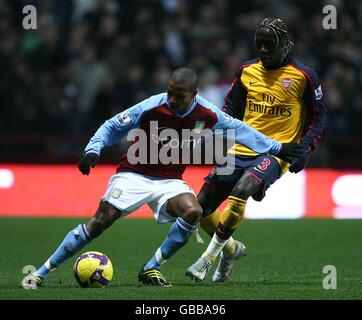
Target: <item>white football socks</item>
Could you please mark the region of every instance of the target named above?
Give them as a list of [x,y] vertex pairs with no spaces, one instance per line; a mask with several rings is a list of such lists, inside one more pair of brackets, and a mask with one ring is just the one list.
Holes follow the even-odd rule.
[[228,240],[224,240],[218,237],[215,232],[206,250],[202,255],[202,257],[212,263],[213,262],[214,262],[217,257],[228,241],[230,241],[230,237]]

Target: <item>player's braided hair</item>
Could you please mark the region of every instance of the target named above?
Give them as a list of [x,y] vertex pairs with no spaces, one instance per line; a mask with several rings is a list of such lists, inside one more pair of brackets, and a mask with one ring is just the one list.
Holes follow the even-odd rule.
[[274,34],[276,38],[279,45],[285,50],[288,55],[294,45],[289,36],[287,26],[281,19],[277,18],[266,18],[261,22],[259,23],[256,29],[256,33],[260,28],[267,28],[271,30]]

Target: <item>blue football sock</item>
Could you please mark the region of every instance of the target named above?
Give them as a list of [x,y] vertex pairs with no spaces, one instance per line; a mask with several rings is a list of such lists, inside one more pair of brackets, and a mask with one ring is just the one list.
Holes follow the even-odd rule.
[[177,218],[176,222],[172,224],[169,232],[166,238],[149,262],[145,265],[144,270],[153,269],[160,269],[161,265],[167,260],[171,258],[180,248],[186,244],[189,238],[197,227],[197,225],[191,225],[186,222],[181,218]]
[[81,224],[67,234],[63,241],[60,245],[47,261],[34,273],[43,278],[47,277],[50,271],[54,270],[56,268],[67,259],[72,256],[84,247],[88,243],[92,240],[92,239],[87,229],[85,224]]

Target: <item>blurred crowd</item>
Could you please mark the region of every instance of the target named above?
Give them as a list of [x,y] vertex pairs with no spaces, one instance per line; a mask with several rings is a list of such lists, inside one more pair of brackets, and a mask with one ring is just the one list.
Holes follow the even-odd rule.
[[[320,78],[328,110],[328,117],[324,135],[313,158],[312,167],[362,167],[362,88],[361,84],[362,48],[362,2],[350,0],[339,1],[307,0],[288,1],[284,0],[271,1],[211,0],[200,1],[188,0],[50,0],[44,1],[0,0],[0,102],[1,106],[0,127],[0,161],[65,161],[77,159],[89,138],[106,119],[151,95],[165,91],[168,78],[173,69],[180,66],[188,66],[196,70],[200,77],[199,93],[220,107],[237,69],[243,60],[255,58],[255,50],[253,40],[255,27],[264,17],[275,16],[282,18],[287,24],[295,45],[294,56],[315,69]],[[323,7],[332,3],[337,9],[337,29],[325,30],[322,25]],[[22,23],[26,14],[22,12],[24,5],[33,4],[37,10],[37,30],[25,30]],[[119,149],[105,154],[104,161],[114,161],[118,155]]]

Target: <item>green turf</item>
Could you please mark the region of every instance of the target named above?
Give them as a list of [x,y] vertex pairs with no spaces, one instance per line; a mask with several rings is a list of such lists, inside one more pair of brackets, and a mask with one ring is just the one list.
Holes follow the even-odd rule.
[[[83,249],[82,252],[93,250],[104,252],[111,258],[114,268],[114,276],[110,286],[104,289],[85,289],[78,287],[71,270],[76,257],[70,259],[50,276],[44,288],[33,290],[25,290],[20,285],[21,279],[26,275],[21,272],[26,264],[38,266],[45,261],[58,245],[68,231],[78,224],[87,221],[83,219],[0,218],[1,260],[0,299],[126,299],[130,300],[167,299],[233,299],[362,299],[362,232],[362,220],[316,220],[312,219],[296,220],[245,220],[234,236],[243,240],[248,249],[247,256],[238,263],[231,278],[226,283],[212,284],[211,273],[205,281],[198,283],[193,282],[184,276],[186,268],[206,249],[206,244],[197,244],[194,235],[185,247],[163,266],[163,273],[174,286],[169,288],[138,287],[137,276],[140,266],[150,258],[167,233],[170,224],[158,225],[153,220],[131,219],[118,221],[99,238]],[[324,275],[322,270],[325,265],[334,265],[337,269],[337,289],[324,290],[322,284]],[[201,233],[207,241],[206,235]]]

